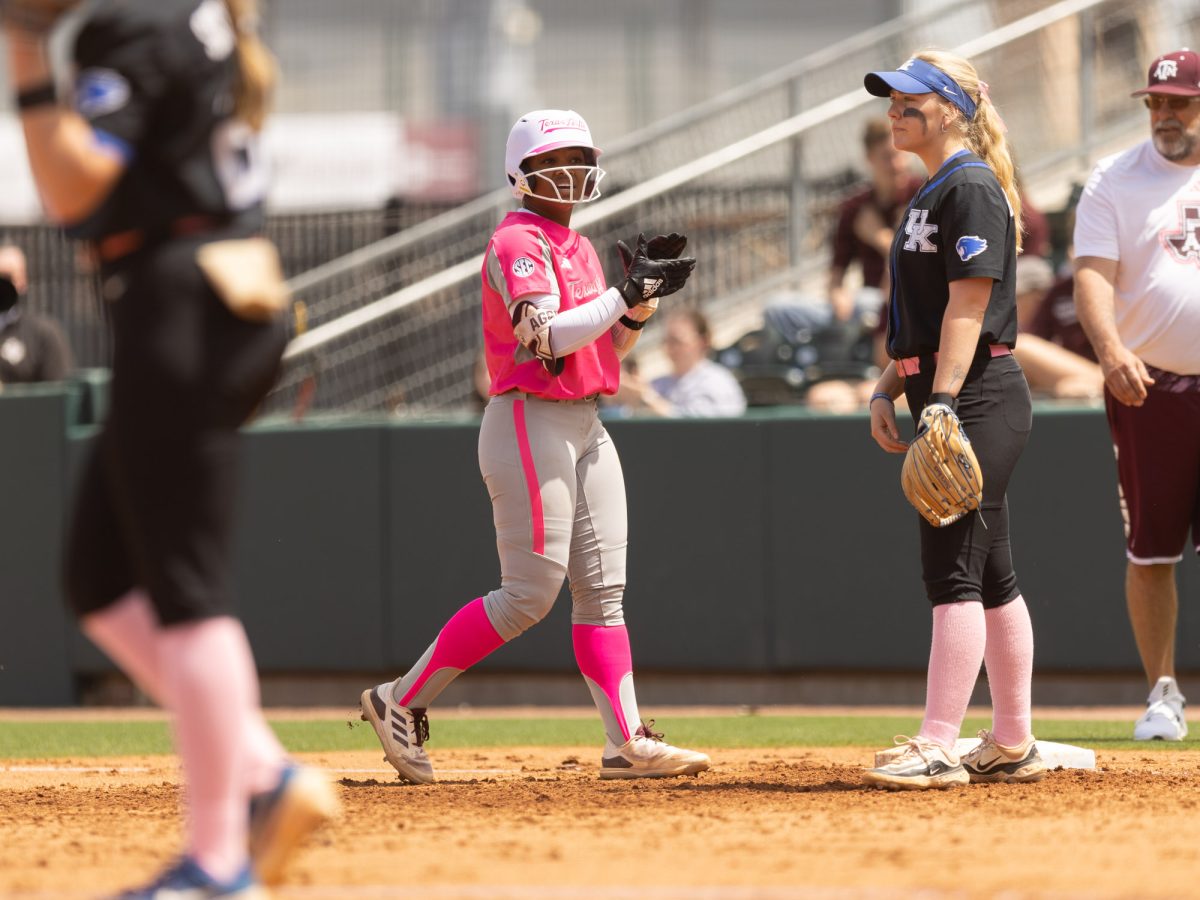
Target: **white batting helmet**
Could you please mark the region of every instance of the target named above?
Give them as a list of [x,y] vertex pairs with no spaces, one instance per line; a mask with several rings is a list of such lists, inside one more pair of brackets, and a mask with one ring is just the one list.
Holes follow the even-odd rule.
[[[512,128],[506,144],[505,169],[514,197],[534,194],[529,178],[534,176],[542,178],[554,188],[555,196],[542,198],[563,203],[575,203],[591,201],[600,197],[598,186],[605,173],[595,163],[602,151],[594,145],[589,127],[583,117],[573,110],[544,109],[530,112],[520,118]],[[522,163],[528,158],[557,149],[579,146],[590,151],[589,165],[556,167],[544,169],[536,173],[527,173],[522,170]],[[565,172],[570,178],[571,186],[566,198],[550,173]]]

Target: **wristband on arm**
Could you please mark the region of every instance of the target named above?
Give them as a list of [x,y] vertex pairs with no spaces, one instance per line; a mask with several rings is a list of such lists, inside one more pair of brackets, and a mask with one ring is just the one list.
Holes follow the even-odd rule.
[[58,101],[56,87],[52,81],[48,81],[19,91],[16,96],[16,106],[21,113],[46,106],[56,106]]

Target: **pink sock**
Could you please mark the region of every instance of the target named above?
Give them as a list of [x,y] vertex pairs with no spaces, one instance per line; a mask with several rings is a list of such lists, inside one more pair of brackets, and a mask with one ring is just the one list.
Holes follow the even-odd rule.
[[158,618],[145,592],[135,588],[112,604],[81,619],[80,625],[85,634],[112,659],[146,696],[164,709],[170,706],[165,697],[159,661],[158,643],[160,628]]
[[577,624],[572,627],[573,645],[577,663],[602,717],[607,738],[617,747],[627,742],[640,723],[633,686],[631,652],[627,629],[624,625],[602,626]]
[[446,624],[418,662],[393,688],[393,695],[397,703],[407,707],[426,708],[454,678],[505,643],[487,616],[482,596],[460,609]]
[[257,681],[242,625],[232,617],[218,617],[163,628],[159,642],[164,683],[168,696],[174,698],[174,724],[176,741],[185,774],[188,811],[188,854],[206,871],[218,880],[227,880],[238,873],[247,862],[247,806],[250,790],[247,762],[247,729],[251,710],[257,708]]
[[263,715],[258,675],[253,653],[243,627],[238,621],[235,638],[236,652],[230,664],[239,666],[241,671],[237,675],[238,682],[245,686],[242,727],[242,752],[246,787],[252,795],[276,788],[287,761],[287,753]]
[[985,653],[986,669],[993,707],[993,736],[998,743],[1007,746],[1019,745],[1031,732],[1031,686],[1034,640],[1028,609],[1023,597],[1019,596],[1008,604],[986,611],[986,646]]
[[[104,651],[147,696],[162,708],[172,710],[174,705],[167,694],[160,659],[160,645],[164,632],[147,594],[142,589],[134,589],[113,604],[83,618],[80,624],[86,635]],[[263,718],[259,706],[259,698],[255,695],[244,726],[247,749],[246,769],[251,790],[257,793],[271,789],[277,784],[286,753]],[[257,689],[257,677],[251,653],[243,635],[244,651],[241,655],[241,666],[250,670],[239,673],[239,679],[250,678]]]
[[933,606],[933,633],[928,672],[925,714],[919,735],[935,742],[947,749],[952,749],[957,738],[983,661],[986,633],[984,612],[981,602],[969,601]]

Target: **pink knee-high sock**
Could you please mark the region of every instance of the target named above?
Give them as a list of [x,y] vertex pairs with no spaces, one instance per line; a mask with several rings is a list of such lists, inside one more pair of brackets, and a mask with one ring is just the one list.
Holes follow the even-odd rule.
[[986,638],[985,663],[993,707],[993,736],[998,743],[1007,746],[1019,745],[1031,732],[1031,685],[1034,649],[1032,625],[1024,598],[1019,595],[1015,600],[986,612]]
[[607,739],[617,747],[628,741],[640,723],[633,683],[631,653],[628,633],[625,625],[603,626],[577,624],[572,627],[573,646],[577,663],[602,717]]
[[258,674],[252,650],[242,625],[235,620],[236,632],[234,636],[235,652],[229,664],[241,668],[236,676],[239,684],[243,685],[242,698],[242,740],[243,762],[246,787],[251,794],[258,794],[276,787],[287,761],[287,753],[263,715]]
[[393,686],[393,698],[403,706],[422,708],[428,707],[436,697],[454,678],[505,643],[487,616],[482,596],[461,608],[446,624],[415,666]]
[[981,602],[969,601],[944,604],[933,607],[933,632],[927,680],[927,693],[924,719],[919,734],[951,750],[958,736],[983,659],[986,636],[985,616]]
[[230,617],[220,617],[165,627],[159,641],[160,665],[167,694],[173,698],[174,724],[177,747],[185,772],[188,813],[188,854],[213,877],[223,880],[233,877],[247,862],[247,804],[251,791],[247,769],[247,727],[251,710],[257,707],[258,687],[248,643],[240,622]]
[[[135,588],[113,604],[83,618],[80,624],[86,635],[104,651],[147,696],[162,708],[170,710],[175,706],[167,694],[161,664],[160,642],[164,633],[147,593]],[[274,787],[278,781],[285,754],[276,737],[261,715],[256,694],[244,726],[247,745],[246,769],[251,791],[262,792]],[[242,656],[242,665],[250,667],[249,676],[257,687],[257,677],[248,648]],[[244,671],[239,678],[248,677]]]

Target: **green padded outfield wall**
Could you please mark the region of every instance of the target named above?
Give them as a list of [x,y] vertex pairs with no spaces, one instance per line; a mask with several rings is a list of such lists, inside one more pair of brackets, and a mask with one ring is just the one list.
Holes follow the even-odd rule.
[[[899,494],[900,457],[883,454],[869,438],[865,416],[819,417],[779,410],[735,420],[615,421],[608,425],[624,462],[631,519],[626,612],[639,670],[672,672],[922,671],[926,660],[930,617],[919,579],[915,516]],[[476,467],[476,421],[429,423],[366,420],[256,426],[248,430],[235,564],[238,598],[261,668],[268,673],[398,672],[415,660],[456,608],[496,586],[499,575],[489,503]],[[1140,666],[1124,612],[1122,538],[1109,436],[1100,410],[1039,408],[1031,441],[1010,491],[1015,560],[1035,623],[1039,671],[1138,671]],[[11,438],[0,445],[6,515],[0,523],[0,604],[0,705],[72,703],[77,678],[112,669],[63,614],[58,585],[59,542],[70,484],[96,430],[66,425],[96,403],[80,403],[76,388],[0,395],[0,425]],[[566,590],[548,619],[480,664],[484,669],[531,672],[574,672]],[[1192,600],[1199,584],[1192,559],[1181,567],[1180,667],[1200,671],[1200,613]]]
[[31,706],[62,705],[74,702],[75,689],[68,648],[73,629],[62,603],[59,577],[61,534],[67,491],[65,480],[68,425],[78,418],[82,392],[77,386],[55,385],[6,386],[0,397],[0,659],[0,706]]

